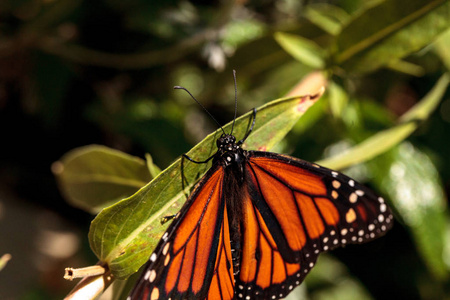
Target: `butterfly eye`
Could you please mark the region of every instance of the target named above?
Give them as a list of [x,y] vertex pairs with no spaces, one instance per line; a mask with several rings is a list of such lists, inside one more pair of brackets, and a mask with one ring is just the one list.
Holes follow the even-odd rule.
[[216,142],[216,144],[218,148],[222,148],[225,142],[224,141],[225,137],[221,136]]

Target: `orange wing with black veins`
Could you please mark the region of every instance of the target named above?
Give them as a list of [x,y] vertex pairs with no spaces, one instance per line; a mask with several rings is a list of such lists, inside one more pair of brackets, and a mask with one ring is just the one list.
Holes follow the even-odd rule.
[[236,283],[236,299],[276,299],[283,298],[296,286],[300,284],[315,264],[320,253],[348,243],[361,243],[369,241],[384,234],[392,225],[392,216],[383,199],[345,175],[295,158],[267,152],[249,151],[248,161],[246,166],[247,184],[246,195],[244,195],[245,215],[241,267]]
[[232,299],[234,292],[234,283],[232,267],[227,261],[231,262],[231,254],[228,219],[222,188],[224,174],[221,166],[210,170],[198,184],[191,196],[181,210],[179,215],[169,227],[151,256],[138,283],[130,295],[129,299],[184,299],[188,298],[203,299]]

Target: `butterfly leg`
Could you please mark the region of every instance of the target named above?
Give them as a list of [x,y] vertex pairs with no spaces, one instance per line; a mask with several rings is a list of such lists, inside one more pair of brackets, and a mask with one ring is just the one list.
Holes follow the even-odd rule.
[[[191,162],[198,164],[203,164],[209,162],[213,157],[214,159],[215,154],[214,154],[207,159],[203,161],[197,161],[185,154],[183,154],[181,158],[181,165],[182,189],[184,192],[185,188],[185,181],[187,184],[187,180],[185,176],[184,175],[184,159],[186,159],[190,161]],[[186,198],[187,198],[188,195],[185,194]]]
[[247,132],[243,139],[239,140],[237,144],[239,146],[243,144],[248,137],[252,131],[255,124],[256,118],[256,112],[257,112],[256,108],[253,108],[253,115],[252,113],[253,120],[250,128]]
[[199,164],[203,164],[209,162],[213,157],[214,159],[215,154],[214,154],[207,159],[203,161],[196,161],[187,155],[185,154],[183,154],[182,157],[182,164],[183,162],[183,158],[185,158],[194,163]]
[[176,214],[172,214],[174,215],[170,215],[162,217],[162,219],[160,221],[161,225],[163,225],[169,221],[173,219],[178,215]]
[[191,160],[191,158],[185,154],[183,154],[181,158],[181,176],[182,190],[187,200],[188,196],[185,192],[185,181],[187,184],[187,180],[185,176],[184,175],[184,162],[185,158]]

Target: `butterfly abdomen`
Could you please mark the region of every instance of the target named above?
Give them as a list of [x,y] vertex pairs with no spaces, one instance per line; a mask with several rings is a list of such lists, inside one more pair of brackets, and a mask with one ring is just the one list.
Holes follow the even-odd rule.
[[241,248],[241,243],[240,239],[241,235],[238,231],[240,230],[238,228],[237,230],[238,234],[234,234],[234,230],[230,228],[231,234],[231,241],[230,239],[231,249],[232,258],[233,274],[235,278],[239,273],[240,268]]
[[243,236],[242,231],[244,216],[244,210],[246,198],[241,196],[246,190],[246,173],[244,169],[247,162],[247,152],[238,146],[235,142],[235,137],[231,135],[227,135],[218,140],[218,154],[215,162],[220,164],[224,170],[224,178],[222,186],[222,196],[226,204],[229,225],[231,253],[231,263],[233,270],[233,275],[236,279],[240,271],[241,255],[242,250],[241,246],[244,241],[242,241]]

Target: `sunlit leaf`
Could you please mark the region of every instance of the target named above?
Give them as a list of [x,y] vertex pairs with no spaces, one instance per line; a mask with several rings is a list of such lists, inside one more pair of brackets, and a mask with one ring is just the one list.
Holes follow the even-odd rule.
[[431,113],[435,110],[438,104],[445,92],[450,81],[450,75],[444,74],[429,93],[425,96],[423,100],[417,104],[401,117],[398,125],[383,131],[377,133],[356,146],[336,156],[319,161],[318,163],[333,169],[340,169],[348,167],[355,164],[369,160],[380,154],[385,152],[405,139],[418,127],[420,121],[427,119]]
[[402,60],[395,60],[390,62],[389,62],[387,66],[388,67],[392,70],[406,74],[419,77],[424,75],[426,70],[422,67],[418,65]]
[[439,56],[449,72],[450,70],[450,50],[449,52],[450,46],[450,30],[448,30],[442,34],[436,41],[434,45],[436,51]]
[[297,35],[290,34],[278,32],[274,36],[276,40],[284,50],[294,57],[297,60],[313,68],[320,69],[324,68],[325,64],[325,55],[323,50],[316,44],[312,41]]
[[72,150],[62,157],[61,160],[54,163],[52,169],[58,180],[60,188],[68,201],[73,205],[86,210],[92,213],[96,213],[104,207],[133,194],[152,179],[145,162],[141,159],[107,147],[98,145],[91,145]]
[[433,41],[436,37],[450,26],[450,2],[445,0],[388,0],[382,1],[359,14],[343,28],[336,41],[336,52],[334,58],[335,63],[341,68],[351,73],[360,73],[369,72],[386,65],[419,50]]
[[228,23],[223,40],[223,44],[231,47],[236,48],[242,44],[259,37],[261,37],[265,29],[264,24],[256,20],[250,19],[252,20],[248,20],[237,22],[232,22]]
[[438,173],[430,158],[422,152],[409,143],[404,143],[377,159],[369,166],[380,174],[375,181],[378,185],[378,189],[390,199],[399,217],[407,226],[410,230],[419,252],[430,270],[435,276],[442,279],[447,275],[447,268],[444,262],[444,256],[446,217],[446,200]]
[[341,86],[334,82],[330,82],[329,86],[328,87],[329,99],[330,109],[333,115],[333,116],[338,117],[340,116],[343,110],[346,106],[348,102],[348,95]]
[[[168,224],[161,225],[160,221],[163,216],[170,215],[178,212],[185,200],[181,184],[181,173],[180,158],[131,197],[103,210],[92,222],[89,234],[91,248],[101,261],[107,262],[114,275],[118,278],[124,278],[137,271],[140,266],[146,261]],[[283,99],[271,102],[258,109],[255,127],[252,133],[244,144],[244,148],[251,149],[268,150],[281,140],[308,108],[318,99],[319,94],[313,99],[306,97],[299,97]],[[204,160],[213,154],[216,150],[215,140],[223,133],[220,129],[208,136],[187,154],[197,160]],[[185,163],[182,174],[191,185],[209,168],[210,165]],[[250,112],[237,119],[233,133],[238,140],[245,135],[252,121],[252,113]],[[222,127],[227,132],[231,132],[231,122]]]
[[306,18],[330,34],[335,35],[339,33],[343,24],[345,24],[349,18],[349,15],[341,8],[330,4],[322,3],[313,4],[306,6],[304,14]]

